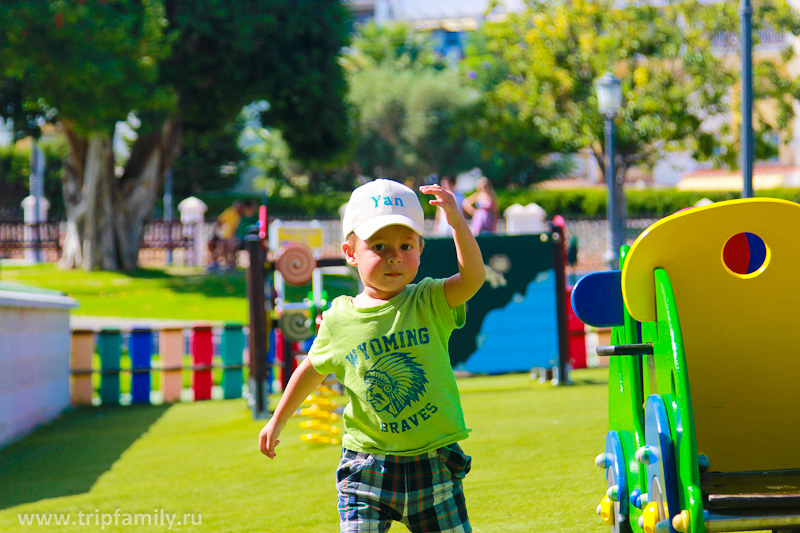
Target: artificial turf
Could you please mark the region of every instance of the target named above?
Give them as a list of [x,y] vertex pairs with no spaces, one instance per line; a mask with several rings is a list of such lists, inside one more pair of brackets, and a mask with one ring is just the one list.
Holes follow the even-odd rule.
[[[301,443],[299,420],[290,422],[282,436],[277,458],[271,461],[257,452],[257,435],[264,422],[253,420],[244,400],[226,400],[156,406],[78,408],[0,452],[0,531],[169,531],[168,515],[177,514],[171,530],[291,533],[338,531],[334,474],[340,450],[337,446]],[[464,378],[458,379],[466,420],[473,433],[462,445],[473,458],[473,468],[464,483],[473,530],[477,532],[599,532],[607,530],[594,510],[606,487],[602,473],[594,464],[594,457],[602,451],[607,427],[607,374],[600,368],[573,372],[574,386],[554,387],[521,374]],[[18,515],[33,513],[70,513],[67,525],[21,527]],[[129,519],[150,517],[151,526],[122,525],[127,514]],[[392,530],[406,531],[399,523]]]

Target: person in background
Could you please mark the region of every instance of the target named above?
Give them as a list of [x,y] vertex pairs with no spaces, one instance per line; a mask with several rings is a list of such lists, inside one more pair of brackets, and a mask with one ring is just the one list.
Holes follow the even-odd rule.
[[226,266],[228,271],[235,271],[236,263],[236,256],[238,251],[244,250],[244,244],[250,226],[258,224],[258,203],[252,199],[244,201],[239,221],[234,235],[230,240],[226,242]]
[[[439,237],[450,237],[453,235],[451,226],[447,223],[446,214],[443,208],[439,207],[436,212],[434,226],[434,234]],[[463,194],[455,190],[455,185],[449,177],[445,177],[441,182],[441,187],[453,194],[454,197],[459,210],[463,214],[462,204],[465,198]]]
[[470,228],[473,235],[488,234],[494,233],[497,221],[499,218],[499,209],[498,200],[490,181],[485,177],[480,177],[477,182],[477,191],[465,199],[462,203],[463,210],[471,217]]
[[236,200],[231,207],[224,210],[218,217],[212,231],[212,236],[208,244],[208,249],[211,255],[211,262],[208,268],[208,272],[215,272],[219,270],[220,266],[219,261],[221,257],[227,257],[227,242],[234,238],[244,209],[244,204],[241,200]]

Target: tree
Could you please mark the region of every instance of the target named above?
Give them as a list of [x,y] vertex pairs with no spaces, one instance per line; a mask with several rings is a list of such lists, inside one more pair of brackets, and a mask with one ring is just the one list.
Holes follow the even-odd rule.
[[[514,153],[531,143],[545,145],[540,138],[545,136],[555,150],[569,153],[584,147],[590,148],[603,169],[603,119],[597,108],[594,83],[605,71],[612,71],[622,82],[623,104],[617,119],[616,180],[623,180],[627,169],[634,165],[652,165],[668,151],[690,149],[698,159],[720,158],[723,153],[728,164],[736,160],[738,137],[732,127],[717,128],[719,122],[735,123],[735,101],[731,90],[739,78],[736,64],[713,47],[713,38],[725,31],[736,31],[736,6],[727,2],[703,6],[692,0],[670,3],[665,6],[631,5],[621,8],[611,1],[574,0],[570,3],[545,0],[529,2],[528,9],[501,22],[488,22],[482,27],[469,67],[475,84],[487,89],[481,114],[476,120],[502,149]],[[756,68],[756,99],[778,105],[777,120],[757,120],[758,154],[767,152],[764,142],[769,131],[786,131],[793,115],[791,99],[797,95],[797,84],[775,63],[761,62]],[[798,34],[797,19],[783,0],[767,0],[759,5],[755,19],[756,29],[771,25]]]
[[231,124],[205,133],[185,132],[181,151],[173,163],[173,197],[180,198],[212,192],[221,192],[236,186],[246,163],[246,156],[238,144],[239,140],[244,128],[243,122],[239,118]]
[[[136,266],[146,221],[150,218],[165,170],[173,163],[184,138],[218,132],[233,121],[244,105],[256,100],[268,100],[271,107],[261,115],[262,123],[280,129],[297,160],[317,163],[334,157],[347,143],[346,85],[336,56],[346,43],[347,11],[340,3],[323,0],[239,0],[124,0],[86,1],[8,0],[0,13],[0,61],[3,77],[14,81],[0,86],[18,88],[9,105],[0,110],[4,117],[30,115],[33,109],[46,114],[55,109],[70,150],[63,169],[64,195],[68,218],[68,232],[63,261],[68,266],[80,264],[86,269],[131,269]],[[112,140],[115,124],[133,114],[140,124],[127,161],[115,168]],[[15,121],[15,126],[27,128],[31,121]]]
[[570,151],[572,147],[555,143],[543,130],[540,122],[535,116],[519,114],[519,106],[507,98],[507,93],[500,86],[511,77],[502,48],[508,43],[505,38],[510,29],[507,25],[486,23],[471,35],[466,48],[466,56],[459,67],[470,85],[478,89],[480,98],[466,119],[462,121],[469,136],[479,143],[483,157],[492,163],[487,173],[495,184],[507,187],[531,184],[555,176],[569,169],[566,158],[558,159],[554,165],[549,157],[555,152]]
[[351,166],[352,174],[378,176],[403,180],[410,176],[417,177],[434,173],[443,174],[459,172],[475,166],[480,162],[470,157],[469,142],[457,118],[468,111],[477,100],[477,90],[466,87],[456,70],[448,68],[443,59],[434,52],[433,44],[425,34],[412,31],[407,25],[399,24],[380,27],[369,23],[357,35],[343,60],[351,87],[350,100],[357,113],[358,144],[355,149]]

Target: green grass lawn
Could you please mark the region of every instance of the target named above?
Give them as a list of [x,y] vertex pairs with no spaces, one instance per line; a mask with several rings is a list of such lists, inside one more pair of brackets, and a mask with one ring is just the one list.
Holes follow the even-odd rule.
[[141,269],[130,273],[108,272],[86,272],[79,270],[60,270],[50,263],[32,266],[18,267],[4,265],[0,271],[0,280],[60,291],[77,299],[80,305],[72,313],[78,315],[161,318],[170,319],[248,322],[245,271],[220,274],[206,274],[204,270],[187,268]]
[[[173,526],[173,530],[290,533],[338,531],[334,477],[340,449],[329,445],[309,445],[300,441],[299,419],[286,426],[276,460],[271,461],[257,452],[257,435],[264,421],[253,421],[243,399],[153,406],[78,409],[0,452],[0,531],[73,531],[100,530],[101,514],[119,511],[119,525],[106,525],[104,531],[166,531],[169,525],[136,528],[122,525],[123,515],[177,513],[177,520],[194,520],[196,525]],[[587,533],[606,531],[594,510],[604,492],[605,480],[592,460],[603,448],[607,424],[607,377],[604,369],[574,371],[574,387],[552,387],[520,374],[459,379],[467,425],[474,430],[462,446],[473,458],[473,469],[464,482],[472,524],[476,532],[564,532]],[[21,527],[18,515],[25,513],[70,513],[68,526]],[[404,532],[402,524],[392,528]]]
[[[334,476],[340,449],[329,445],[311,445],[300,442],[299,420],[285,429],[277,458],[272,462],[256,451],[256,437],[264,421],[254,421],[243,399],[156,406],[79,408],[0,452],[0,531],[167,531],[169,525],[134,528],[123,524],[124,515],[147,515],[160,521],[161,511],[203,523],[171,528],[184,531],[254,531],[300,533],[338,530]],[[607,529],[593,511],[604,493],[604,478],[592,461],[603,448],[607,424],[607,371],[598,369],[574,372],[575,386],[555,388],[519,375],[459,379],[465,415],[473,433],[462,445],[473,458],[473,469],[464,482],[470,514],[475,532],[601,532]],[[142,269],[132,273],[61,271],[50,265],[19,267],[3,265],[0,280],[60,291],[76,298],[81,306],[72,312],[83,315],[247,322],[246,280],[243,272],[208,275],[200,269]],[[67,525],[21,527],[18,516],[25,513],[69,513]],[[103,525],[101,515],[119,509],[118,525]]]
[[[240,269],[233,273],[208,274],[203,269],[178,267],[140,269],[131,273],[109,272],[86,272],[79,270],[60,270],[51,263],[32,266],[17,266],[3,265],[0,269],[0,281],[60,291],[77,299],[80,306],[71,312],[76,315],[207,321],[249,322],[245,271]],[[341,293],[355,292],[356,282],[352,278],[325,274],[323,278],[323,286],[330,294],[331,298]],[[310,283],[307,287],[287,288],[290,301],[300,301],[311,289]]]

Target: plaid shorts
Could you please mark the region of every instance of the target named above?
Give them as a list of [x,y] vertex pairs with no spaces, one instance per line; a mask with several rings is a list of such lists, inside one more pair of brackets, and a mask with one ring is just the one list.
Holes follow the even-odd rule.
[[388,531],[392,521],[399,521],[406,525],[411,532],[418,533],[428,532],[467,533],[471,532],[462,485],[462,480],[471,468],[471,460],[456,443],[418,456],[373,455],[344,449],[337,473],[338,508],[342,533],[382,533]]

